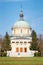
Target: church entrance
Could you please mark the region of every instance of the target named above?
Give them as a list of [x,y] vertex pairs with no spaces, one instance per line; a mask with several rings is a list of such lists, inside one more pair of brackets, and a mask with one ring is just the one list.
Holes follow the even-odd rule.
[[20,48],[20,52],[23,52],[23,48]]
[[23,47],[19,48],[17,46],[16,51],[17,52],[27,52],[27,48],[21,48]]
[[19,52],[19,48],[16,48],[16,52]]
[[23,56],[23,54],[27,52],[27,48],[25,46],[24,48],[20,47],[21,48],[17,47],[16,49],[17,55],[18,57]]
[[27,52],[27,48],[24,48],[24,52]]

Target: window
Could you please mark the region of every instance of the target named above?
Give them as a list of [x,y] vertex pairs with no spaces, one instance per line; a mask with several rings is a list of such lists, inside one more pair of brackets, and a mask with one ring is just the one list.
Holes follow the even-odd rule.
[[20,48],[20,52],[23,52],[23,48]]
[[24,48],[24,52],[27,52],[27,48]]
[[21,32],[22,34],[22,30],[21,28]]
[[16,48],[16,52],[19,52],[19,48]]
[[20,41],[21,45],[22,45],[22,43],[24,42]]
[[26,41],[23,43],[28,43]]
[[29,42],[28,41],[28,43],[29,43]]
[[19,43],[24,43],[22,41]]
[[12,43],[15,43],[13,40]]
[[25,40],[24,42],[25,46],[27,42]]
[[30,43],[32,42],[27,42]]
[[18,41],[15,43],[20,43]]

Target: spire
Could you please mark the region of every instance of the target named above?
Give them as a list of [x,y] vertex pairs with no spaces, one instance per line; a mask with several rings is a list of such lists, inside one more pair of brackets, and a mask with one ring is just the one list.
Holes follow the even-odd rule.
[[23,17],[24,17],[22,9],[22,4],[21,6],[20,16],[20,20],[24,20]]

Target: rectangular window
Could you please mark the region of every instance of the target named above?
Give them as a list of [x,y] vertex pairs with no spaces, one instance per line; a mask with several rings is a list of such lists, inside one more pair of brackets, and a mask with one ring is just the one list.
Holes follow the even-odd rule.
[[20,48],[20,52],[23,52],[23,48]]
[[14,41],[11,43],[16,43]]
[[25,40],[24,43],[27,43]]
[[24,52],[27,52],[27,48],[24,48]]
[[16,48],[16,52],[19,52],[19,48]]
[[20,43],[23,43],[21,40]]
[[20,43],[18,41],[15,43]]

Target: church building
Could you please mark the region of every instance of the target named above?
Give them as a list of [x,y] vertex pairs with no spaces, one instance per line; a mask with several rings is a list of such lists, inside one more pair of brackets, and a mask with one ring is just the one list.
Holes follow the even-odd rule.
[[28,21],[25,21],[23,17],[24,17],[23,12],[21,9],[20,13],[19,17],[20,15],[20,19],[16,22],[15,23],[13,27],[12,28],[12,34],[10,38],[11,42],[10,45],[11,43],[11,48],[13,48],[9,51],[7,51],[7,56],[12,57],[33,57],[35,52],[36,51],[30,50],[30,46],[32,41],[32,37],[31,36],[32,30],[31,26],[26,22]]

